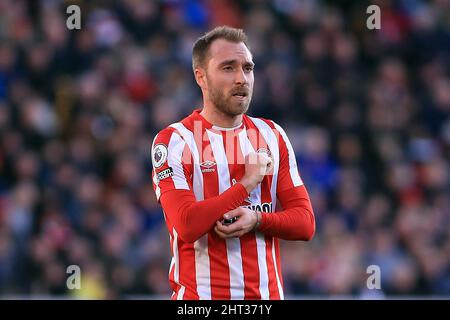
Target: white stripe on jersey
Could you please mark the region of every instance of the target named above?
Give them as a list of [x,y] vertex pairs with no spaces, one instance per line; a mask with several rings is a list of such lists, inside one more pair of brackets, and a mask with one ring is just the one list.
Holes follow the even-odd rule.
[[186,144],[182,138],[178,134],[174,132],[171,136],[168,146],[168,154],[171,155],[167,159],[168,164],[173,170],[172,180],[176,189],[183,189],[188,190],[190,189],[188,184],[183,170],[182,163],[181,164],[182,158],[183,150]]
[[159,184],[159,181],[157,177],[156,171],[155,170],[153,177],[153,181],[156,186],[156,190],[155,191],[158,202],[159,201],[161,193],[161,191],[158,184]]
[[[227,254],[230,278],[230,298],[233,300],[244,299],[245,295],[244,288],[244,278],[241,252],[240,239],[238,238],[232,238],[230,239],[226,239]],[[225,191],[230,188],[230,175],[228,163],[223,142],[222,135],[217,134],[210,131],[206,130],[214,157],[216,161],[217,167],[219,194],[221,194]]]
[[174,261],[175,259],[174,268],[174,282],[180,285],[180,289],[178,292],[177,300],[181,300],[183,299],[184,291],[185,288],[179,282],[179,262],[178,241],[178,235],[174,227],[173,229],[172,229],[174,237],[173,245]]
[[181,286],[179,291],[178,294],[177,300],[183,300],[184,295],[185,291],[185,287],[183,286]]
[[[271,188],[271,197],[274,204],[273,207],[275,211],[276,199],[277,179],[279,168],[279,147],[277,138],[271,127],[266,123],[263,120],[251,117],[249,117],[257,127],[264,139],[266,141],[274,159],[274,170]],[[279,294],[281,299],[284,299],[284,294],[279,275],[277,268],[275,253],[275,242],[272,237],[271,241],[272,245],[272,253],[277,283]],[[292,177],[292,172],[293,168],[290,160],[290,172]],[[297,171],[296,164],[294,170]]]
[[271,196],[273,203],[272,210],[276,212],[276,196],[277,184],[279,168],[279,147],[277,138],[271,127],[266,123],[262,120],[253,117],[249,117],[258,129],[262,136],[266,142],[272,154],[273,158],[274,167],[271,188]]
[[[210,265],[208,251],[208,234],[206,234],[194,242],[195,258],[195,262],[197,290],[200,299],[211,300],[210,272]],[[204,200],[203,184],[203,176],[201,172],[200,163],[199,159],[200,155],[192,132],[187,129],[182,123],[176,123],[169,126],[176,129],[184,139],[190,149],[193,159],[193,190],[197,201],[201,201]]]
[[297,164],[294,151],[292,146],[283,128],[274,122],[273,122],[276,128],[280,133],[287,147],[289,157],[289,161],[290,171],[291,178],[295,187],[303,185],[303,182],[298,172]]
[[[269,287],[268,272],[266,256],[266,244],[264,234],[257,232],[255,234],[256,238],[257,250],[259,272],[260,278],[259,289],[262,299],[267,300],[270,298],[269,293]],[[247,136],[245,128],[239,133],[239,141],[244,158],[248,153],[255,151],[253,147]],[[262,185],[258,184],[258,188],[253,192],[257,192],[257,198],[260,205],[261,203],[261,186]]]
[[201,238],[194,242],[196,276],[197,292],[200,300],[211,300],[210,274],[210,267],[208,249],[208,233],[201,237]]
[[269,281],[267,264],[266,253],[266,246],[265,237],[263,233],[255,232],[256,237],[257,247],[258,262],[260,278],[259,290],[261,295],[261,299],[265,300],[269,300],[270,298]]
[[245,127],[244,127],[242,131],[238,133],[239,139],[239,141],[242,153],[244,157],[244,159],[246,155],[251,152],[255,152],[255,151],[249,140],[247,136],[247,133]]
[[183,138],[186,143],[187,143],[193,157],[193,191],[198,202],[204,199],[203,188],[203,177],[201,171],[199,159],[200,155],[196,144],[194,138],[193,133],[186,128],[182,123],[176,123],[169,126],[176,129],[180,134]]
[[[171,259],[169,270],[169,279],[173,268],[174,268],[175,264],[175,255],[173,255]],[[174,243],[172,241],[172,237],[170,233],[169,234],[169,243]],[[175,290],[172,294],[171,298],[174,298],[172,297],[176,294]],[[174,247],[173,249],[173,244],[171,246],[172,252],[175,252],[173,251]]]
[[[261,299],[268,300],[270,297],[269,281],[267,263],[267,258],[265,237],[263,233],[256,232],[257,250],[258,258],[258,262],[260,277],[260,281],[259,288],[261,296]],[[261,184],[258,184],[256,189],[257,196],[259,200],[259,204],[261,204]]]

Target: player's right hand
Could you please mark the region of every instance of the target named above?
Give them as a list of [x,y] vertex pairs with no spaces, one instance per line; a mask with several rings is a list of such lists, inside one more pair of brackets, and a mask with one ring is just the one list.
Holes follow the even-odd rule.
[[236,221],[230,224],[223,223],[223,221],[217,221],[214,229],[217,234],[223,239],[232,238],[238,238],[247,233],[254,230],[255,226],[258,221],[258,214],[254,211],[250,209],[242,207],[239,207],[235,209],[224,214],[224,220],[232,220],[236,219]]
[[245,158],[245,173],[244,177],[239,181],[242,183],[249,193],[261,182],[266,174],[271,170],[273,165],[270,157],[265,153],[249,153]]

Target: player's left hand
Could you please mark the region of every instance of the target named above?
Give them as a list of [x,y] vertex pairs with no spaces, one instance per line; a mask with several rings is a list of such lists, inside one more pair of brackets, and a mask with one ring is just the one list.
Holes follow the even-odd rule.
[[231,219],[235,216],[238,220],[228,225],[225,224],[221,221],[217,221],[214,229],[217,234],[222,238],[227,238],[240,237],[245,234],[253,230],[257,222],[257,216],[255,212],[247,208],[239,207],[235,209],[224,214],[224,219]]

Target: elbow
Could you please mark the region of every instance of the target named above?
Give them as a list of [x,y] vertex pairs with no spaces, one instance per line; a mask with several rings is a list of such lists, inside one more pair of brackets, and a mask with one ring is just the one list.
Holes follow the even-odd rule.
[[313,239],[315,232],[315,224],[311,224],[305,228],[305,227],[306,226],[300,227],[296,230],[289,233],[282,237],[281,238],[286,240],[295,241],[310,241]]
[[192,244],[199,239],[202,235],[201,235],[194,231],[190,228],[184,227],[180,227],[176,228],[175,226],[175,229],[177,233],[177,237],[181,240],[186,243]]
[[302,240],[307,241],[311,241],[313,238],[315,234],[315,223],[313,222],[311,227],[310,227],[305,235],[304,239]]
[[189,230],[182,230],[182,231],[178,233],[178,238],[182,240],[183,242],[187,243],[192,244],[197,240],[200,238],[195,234],[192,232],[187,231]]
[[315,219],[313,214],[311,214],[309,223],[307,224],[306,228],[299,228],[303,231],[301,232],[299,232],[296,237],[297,239],[295,240],[306,241],[311,241],[313,238],[315,234],[316,228]]
[[311,214],[310,221],[310,225],[306,234],[305,241],[311,241],[313,238],[315,234],[316,228],[315,218],[313,214]]
[[175,221],[174,226],[175,229],[177,233],[179,239],[186,243],[192,244],[193,243],[201,237],[201,235],[199,235],[197,230],[193,227],[193,223],[191,222],[189,218],[193,214],[189,211],[186,210],[179,212],[180,219],[179,221]]

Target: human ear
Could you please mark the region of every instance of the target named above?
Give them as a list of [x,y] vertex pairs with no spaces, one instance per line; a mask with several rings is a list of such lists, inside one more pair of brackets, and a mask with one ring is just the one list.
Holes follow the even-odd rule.
[[194,74],[196,81],[200,88],[205,89],[206,89],[207,85],[206,78],[206,70],[201,67],[196,67],[194,71]]

